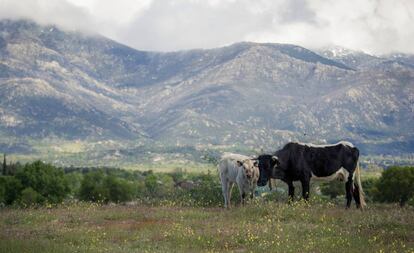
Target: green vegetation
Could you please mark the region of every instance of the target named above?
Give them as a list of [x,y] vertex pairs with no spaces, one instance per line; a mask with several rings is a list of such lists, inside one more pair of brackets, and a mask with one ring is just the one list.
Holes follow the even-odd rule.
[[26,205],[50,203],[54,204],[62,202],[67,196],[70,190],[65,177],[63,170],[58,169],[51,165],[36,161],[14,169],[7,168],[8,174],[0,177],[0,199],[5,205],[15,204]]
[[333,180],[333,181],[322,183],[320,188],[322,194],[328,196],[332,199],[338,198],[337,197],[345,194],[345,188],[344,183],[338,180]]
[[132,200],[134,196],[134,187],[132,183],[124,179],[117,177],[113,175],[106,175],[101,171],[97,171],[95,172],[90,172],[86,174],[82,181],[79,191],[79,199],[89,201],[102,202],[106,203],[110,201],[115,203],[122,202]]
[[34,203],[54,203],[54,204],[62,202],[65,197],[66,197],[70,190],[67,182],[65,178],[63,170],[55,168],[55,167],[49,164],[46,164],[40,161],[35,161],[37,162],[27,164],[21,169],[16,172],[15,178],[19,180],[22,184],[24,189],[29,189],[25,192],[28,194],[30,193],[32,197],[36,197]]
[[[369,204],[368,209],[362,212],[354,208],[345,211],[343,203],[344,186],[342,182],[314,184],[312,188],[312,200],[308,203],[299,201],[286,205],[286,185],[277,183],[274,191],[268,192],[265,187],[258,189],[258,197],[243,207],[237,206],[230,210],[223,209],[220,183],[216,172],[198,173],[188,173],[181,169],[166,173],[155,173],[151,171],[130,171],[105,167],[97,168],[57,168],[49,164],[37,161],[18,167],[11,175],[0,176],[0,201],[7,206],[0,208],[0,252],[211,252],[235,251],[306,252],[414,252],[414,213],[412,197],[412,168],[389,168],[383,172],[381,178],[368,177],[363,183]],[[399,209],[395,205],[374,203],[376,200],[401,203],[402,197],[408,205]],[[233,190],[232,202],[237,203],[239,198],[236,186]],[[125,204],[114,205],[109,202]],[[388,191],[395,193],[388,196]]]
[[236,207],[229,210],[213,207],[186,207],[174,202],[154,205],[138,203],[127,205],[107,205],[82,203],[63,205],[53,208],[1,209],[0,214],[0,252],[352,252],[414,252],[414,229],[414,217],[412,208],[396,208],[391,205],[372,205],[364,212],[354,209],[346,210],[341,206],[316,200],[309,203],[297,202],[291,205],[258,199],[242,207]]
[[376,193],[376,199],[382,202],[399,202],[400,206],[404,206],[411,198],[414,198],[414,167],[391,167],[384,171],[378,181],[376,185],[377,190]]
[[[113,202],[118,203],[137,200],[147,203],[162,203],[166,201],[177,200],[189,206],[220,206],[222,202],[221,186],[216,171],[204,173],[189,173],[179,169],[166,173],[155,173],[151,171],[130,171],[107,167],[72,167],[61,169],[39,161],[16,166],[11,174],[4,176],[0,176],[0,203],[8,205],[28,206],[38,204],[57,204],[67,199],[75,199],[103,203]],[[392,167],[384,171],[379,179],[368,175],[366,179],[362,181],[367,201],[392,202],[398,202],[402,206],[406,204],[412,205],[414,197],[414,177],[413,167]],[[337,181],[323,183],[314,183],[311,188],[312,194],[323,198],[327,196],[339,203],[344,197],[344,183]],[[257,194],[269,199],[284,201],[286,187],[285,183],[278,183],[274,192],[267,192],[267,187],[259,188]],[[234,203],[240,200],[237,191],[237,187],[234,187],[232,197]],[[299,183],[296,192],[301,192]]]

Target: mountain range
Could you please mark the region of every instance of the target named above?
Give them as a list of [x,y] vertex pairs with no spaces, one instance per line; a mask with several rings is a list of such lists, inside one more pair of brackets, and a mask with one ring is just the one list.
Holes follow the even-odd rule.
[[173,52],[152,52],[136,50],[99,35],[94,35],[62,30],[55,26],[42,26],[27,20],[1,20],[0,25],[0,143],[2,152],[30,152],[33,141],[51,137],[66,140],[113,140],[117,142],[142,142],[147,144],[156,143],[168,146],[216,146],[245,147],[253,149],[274,150],[288,141],[331,143],[340,140],[348,140],[359,146],[363,154],[397,154],[414,153],[414,55],[399,53],[379,56],[337,47],[310,50],[296,45],[287,44],[242,42],[215,49],[201,49]]

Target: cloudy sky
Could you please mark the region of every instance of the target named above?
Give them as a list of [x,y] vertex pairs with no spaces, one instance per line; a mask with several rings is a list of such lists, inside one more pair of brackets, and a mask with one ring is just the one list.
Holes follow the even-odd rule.
[[312,48],[336,45],[377,54],[396,52],[414,53],[414,0],[113,0],[0,0],[0,18],[30,18],[42,24],[55,24],[66,29],[96,32],[138,49],[145,50],[167,51],[196,48],[209,48],[227,45],[235,42],[244,41],[290,43]]

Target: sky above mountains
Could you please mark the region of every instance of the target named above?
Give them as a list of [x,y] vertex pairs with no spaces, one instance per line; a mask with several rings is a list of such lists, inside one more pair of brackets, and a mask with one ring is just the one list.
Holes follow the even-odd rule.
[[16,19],[27,18],[42,24],[55,24],[65,29],[98,33],[135,48],[143,50],[168,51],[196,48],[209,48],[222,46],[242,41],[290,43],[311,48],[318,48],[333,45],[337,45],[374,54],[384,54],[392,52],[414,53],[414,1],[409,0],[245,0],[114,0],[0,0],[0,18]]

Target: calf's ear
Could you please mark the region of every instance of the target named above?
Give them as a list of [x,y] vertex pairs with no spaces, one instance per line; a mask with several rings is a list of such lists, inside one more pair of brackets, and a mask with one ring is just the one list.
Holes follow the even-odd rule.
[[258,167],[259,163],[258,161],[254,161],[253,165],[256,167]]
[[243,162],[239,161],[236,162],[239,167],[241,167],[243,164]]

